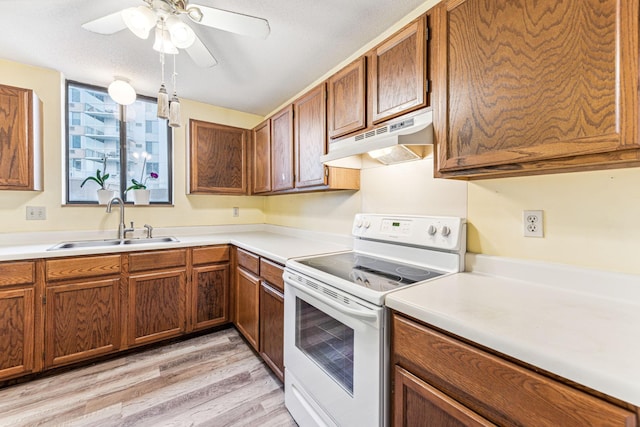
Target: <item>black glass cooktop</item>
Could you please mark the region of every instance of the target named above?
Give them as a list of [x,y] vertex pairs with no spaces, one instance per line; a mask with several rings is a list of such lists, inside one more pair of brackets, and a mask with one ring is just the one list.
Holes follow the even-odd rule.
[[444,273],[424,268],[361,254],[354,252],[347,252],[310,258],[296,261],[305,265],[359,285],[379,291],[386,291],[395,289],[402,286],[411,284],[440,276]]

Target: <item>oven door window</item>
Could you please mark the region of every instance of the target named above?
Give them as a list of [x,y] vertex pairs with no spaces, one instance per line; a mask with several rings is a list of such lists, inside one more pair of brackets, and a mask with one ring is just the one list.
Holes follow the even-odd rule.
[[296,347],[312,360],[328,375],[350,394],[353,395],[353,380],[354,366],[353,362],[354,346],[354,330],[303,300],[296,297],[295,342]]

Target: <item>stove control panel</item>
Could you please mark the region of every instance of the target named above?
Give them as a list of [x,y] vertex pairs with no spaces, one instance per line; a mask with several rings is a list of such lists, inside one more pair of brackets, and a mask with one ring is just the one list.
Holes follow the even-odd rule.
[[447,250],[458,250],[466,245],[466,222],[464,218],[454,217],[420,216],[373,214],[357,214],[353,223],[352,232],[353,236],[368,239]]

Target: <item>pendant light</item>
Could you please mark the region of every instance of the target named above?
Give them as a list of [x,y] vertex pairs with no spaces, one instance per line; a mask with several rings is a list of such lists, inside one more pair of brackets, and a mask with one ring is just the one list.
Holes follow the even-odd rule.
[[176,70],[176,57],[174,54],[173,61],[173,72],[172,77],[173,93],[170,104],[169,111],[169,127],[181,127],[180,118],[180,103],[179,99],[177,95],[176,82],[177,73]]
[[[165,63],[164,39],[161,34],[164,32],[164,19],[161,18],[156,33],[156,43],[159,43],[159,51],[161,67],[161,84],[157,98],[157,117],[163,119],[169,119],[169,100],[167,91],[165,85],[164,71]],[[157,36],[159,28],[161,36],[159,41]],[[155,43],[154,48],[155,50]]]

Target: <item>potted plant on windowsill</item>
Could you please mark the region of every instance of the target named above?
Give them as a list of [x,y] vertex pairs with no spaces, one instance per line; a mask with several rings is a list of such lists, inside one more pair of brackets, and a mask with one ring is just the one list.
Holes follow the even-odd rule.
[[[101,187],[97,190],[98,198],[98,203],[101,205],[106,205],[112,199],[114,195],[114,191],[106,188],[106,182],[110,175],[109,173],[104,173],[99,169],[96,170],[96,175],[87,177],[81,184],[80,187],[83,187],[88,181],[92,181],[98,184]],[[105,167],[102,168],[106,170],[106,157],[103,163]]]
[[148,179],[156,179],[160,176],[156,173],[152,171],[142,182],[132,178],[132,185],[125,190],[125,194],[131,190],[133,195],[134,204],[139,205],[148,205],[150,197],[150,190],[147,189],[146,184]]

